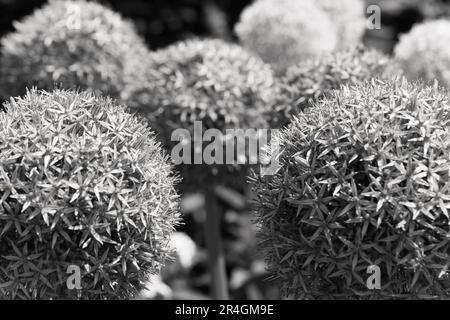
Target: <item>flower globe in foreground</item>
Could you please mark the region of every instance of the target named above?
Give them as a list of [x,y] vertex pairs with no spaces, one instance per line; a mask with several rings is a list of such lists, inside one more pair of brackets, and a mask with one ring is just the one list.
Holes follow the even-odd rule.
[[336,29],[329,15],[312,0],[258,0],[246,8],[241,15],[240,20],[235,29],[237,35],[243,46],[259,54],[264,61],[271,64],[277,72],[283,72],[286,68],[306,59],[322,55],[337,49],[337,36]]
[[450,87],[450,20],[442,19],[422,23],[412,28],[410,32],[402,36],[395,49],[395,57],[403,69],[406,76],[410,79],[423,79],[429,81],[439,80],[441,86]]
[[368,49],[359,46],[359,47],[329,54],[319,58],[311,59],[291,67],[281,76],[279,84],[280,90],[276,103],[271,113],[271,121],[274,126],[282,127],[290,123],[294,116],[308,107],[312,105],[313,101],[322,98],[326,95],[346,84],[356,84],[374,78],[386,79],[395,75],[401,74],[400,70],[390,58],[382,53],[372,49]]
[[[5,106],[7,113],[0,113],[0,190],[2,195],[0,205],[0,299],[127,299],[137,293],[150,275],[158,272],[170,252],[170,237],[175,225],[179,222],[177,194],[174,190],[175,179],[168,160],[144,123],[108,99],[96,98],[92,94],[57,90],[51,93],[33,90],[21,98],[12,99]],[[70,268],[81,268],[81,290],[69,290],[66,284]]]
[[[316,299],[449,298],[450,282],[448,268],[450,244],[449,236],[450,182],[450,105],[448,93],[439,89],[397,80],[384,82],[373,80],[356,86],[346,86],[298,116],[297,120],[280,134],[279,171],[274,177],[252,177],[255,196],[254,206],[260,228],[261,246],[265,253],[270,272],[279,280],[286,295],[300,299]],[[380,268],[380,287],[376,290],[367,286],[368,272],[374,265]]]
[[1,41],[2,51],[0,61],[1,67],[2,95],[6,97],[23,95],[28,87],[36,86],[40,89],[51,90],[56,87],[68,89],[82,89],[96,91],[115,98],[119,97],[127,81],[132,81],[136,73],[140,71],[139,64],[147,50],[143,41],[139,37],[131,23],[124,21],[120,15],[99,4],[82,0],[52,1],[15,24],[15,31],[4,37]]

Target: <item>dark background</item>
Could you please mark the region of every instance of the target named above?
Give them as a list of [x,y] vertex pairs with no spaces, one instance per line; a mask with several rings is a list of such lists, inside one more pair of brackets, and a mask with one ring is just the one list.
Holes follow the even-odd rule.
[[[97,1],[109,6],[131,20],[136,24],[140,34],[145,38],[150,48],[156,49],[193,35],[219,37],[227,39],[235,38],[232,31],[243,8],[252,2],[251,0],[110,0],[108,1]],[[434,18],[440,16],[447,16],[448,11],[448,0],[367,0],[367,4],[378,4],[382,9],[382,22],[383,26],[382,30],[368,31],[365,41],[371,46],[375,46],[386,52],[391,51],[400,33],[407,32],[413,24],[422,21],[427,18]],[[13,29],[13,22],[30,13],[36,8],[44,4],[46,0],[0,0],[0,37]]]

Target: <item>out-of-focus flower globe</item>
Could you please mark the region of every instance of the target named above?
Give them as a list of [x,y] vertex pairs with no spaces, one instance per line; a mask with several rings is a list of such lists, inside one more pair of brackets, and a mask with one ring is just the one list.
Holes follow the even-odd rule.
[[[194,143],[196,125],[200,123],[202,134],[208,129],[215,129],[223,133],[228,129],[253,129],[269,127],[265,115],[275,97],[274,80],[272,69],[257,56],[237,45],[220,40],[208,39],[192,39],[174,44],[166,48],[153,52],[147,62],[147,78],[136,87],[130,87],[126,89],[127,105],[131,108],[137,108],[138,112],[146,117],[154,130],[158,133],[166,147],[172,151],[179,149],[180,143],[187,145]],[[220,175],[217,179],[224,183],[228,181],[234,186],[237,180],[233,173],[243,172],[242,165],[222,164],[193,165],[179,166],[184,183],[193,183],[205,187],[210,179],[203,176],[207,172]],[[192,155],[181,153],[192,160],[197,156],[203,157],[204,146],[192,145]],[[249,163],[253,154],[248,152],[244,155],[238,154],[240,162]],[[180,140],[182,136],[175,131],[180,128],[188,131],[189,135]],[[224,140],[218,142],[225,147],[228,136],[224,135]],[[176,151],[175,155],[181,157]]]
[[272,127],[281,127],[286,125],[291,122],[296,114],[313,105],[315,101],[334,90],[338,90],[343,84],[356,84],[370,79],[374,77],[381,79],[387,79],[393,76],[402,74],[397,65],[393,62],[391,58],[376,50],[366,48],[362,46],[358,46],[355,48],[335,52],[315,59],[311,59],[290,67],[280,78],[279,85],[279,92],[275,106],[271,111],[271,121]]
[[406,76],[412,80],[420,78],[430,81],[438,80],[442,86],[450,87],[450,21],[443,19],[423,23],[414,27],[409,33],[402,36],[395,49],[395,58],[403,69]]
[[366,23],[364,12],[364,6],[365,4],[363,0],[316,0],[316,2],[330,17],[336,28],[338,40],[338,49],[345,49],[357,46],[361,41],[365,31]]
[[55,87],[70,89],[78,88],[96,91],[114,97],[118,97],[126,81],[131,81],[139,69],[140,57],[146,54],[147,50],[145,45],[136,32],[132,24],[124,20],[120,15],[97,3],[84,1],[61,1],[53,0],[22,20],[15,24],[15,31],[3,38],[1,42],[2,51],[1,58],[1,88],[3,97],[22,95],[28,87],[35,86],[40,89],[51,90]]
[[325,54],[334,50],[337,45],[337,35],[334,24],[327,13],[323,10],[312,0],[258,0],[244,10],[238,23],[235,28],[236,33],[244,46],[259,54],[265,62],[270,63],[277,72],[282,72],[288,67],[308,58]]

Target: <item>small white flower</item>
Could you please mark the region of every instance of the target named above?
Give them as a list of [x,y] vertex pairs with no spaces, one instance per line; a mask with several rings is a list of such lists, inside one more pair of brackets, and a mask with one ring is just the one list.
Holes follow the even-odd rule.
[[177,259],[182,268],[186,270],[191,268],[195,262],[195,258],[197,250],[197,247],[195,243],[189,236],[181,232],[177,232],[172,235],[170,242],[170,247],[175,251]]

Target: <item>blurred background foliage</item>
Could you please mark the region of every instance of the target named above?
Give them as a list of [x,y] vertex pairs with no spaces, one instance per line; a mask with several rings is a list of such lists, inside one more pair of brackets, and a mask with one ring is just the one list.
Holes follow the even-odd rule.
[[[232,30],[242,11],[252,0],[114,0],[101,0],[100,2],[110,7],[130,19],[136,24],[140,34],[144,37],[151,48],[156,49],[166,46],[176,41],[184,39],[194,35],[218,37],[228,39],[234,38]],[[415,24],[424,20],[445,16],[450,16],[450,0],[367,0],[367,5],[375,4],[380,6],[382,10],[382,20],[383,28],[379,30],[368,30],[365,39],[366,43],[388,52],[392,51],[394,45],[398,39],[399,34],[406,32]],[[46,0],[0,0],[0,36],[12,30],[13,21],[31,13],[36,8],[44,4]]]
[[[99,1],[134,22],[140,35],[144,38],[150,49],[159,49],[175,42],[195,36],[205,36],[230,40],[236,40],[232,31],[242,11],[253,0],[110,0]],[[222,229],[222,234],[224,239],[230,292],[233,299],[277,299],[281,297],[276,284],[268,279],[268,275],[265,271],[262,257],[257,253],[254,228],[246,201],[246,197],[235,191],[226,189],[219,189],[215,191],[221,200],[226,212]],[[177,259],[166,268],[161,276],[153,280],[154,285],[142,294],[144,299],[166,298],[175,299],[209,299],[209,279],[203,231],[205,215],[203,209],[203,198],[195,194],[184,196],[182,207],[185,223],[178,231],[188,234],[189,238],[181,238],[174,245],[179,253]],[[450,16],[450,0],[367,0],[367,5],[375,4],[380,6],[382,15],[381,20],[382,26],[381,30],[367,30],[364,40],[367,46],[376,48],[386,53],[391,53],[401,34],[410,30],[413,25],[428,19]],[[13,30],[13,22],[31,13],[46,2],[45,0],[0,0],[0,37]]]
[[[176,41],[184,39],[193,35],[206,36],[213,36],[230,39],[232,27],[237,21],[242,10],[252,0],[241,0],[237,1],[219,0],[212,1],[204,0],[171,0],[167,1],[161,0],[110,0],[108,1],[96,1],[110,7],[135,23],[139,32],[146,40],[152,49],[163,47]],[[12,22],[33,12],[34,9],[44,4],[46,0],[0,0],[0,34],[2,35],[12,30]]]

